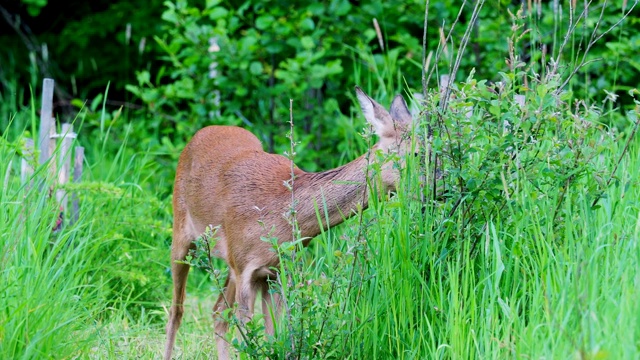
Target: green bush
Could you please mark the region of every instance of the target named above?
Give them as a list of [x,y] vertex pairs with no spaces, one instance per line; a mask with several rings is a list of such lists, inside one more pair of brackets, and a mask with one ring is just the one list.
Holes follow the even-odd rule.
[[[361,147],[361,142],[355,135],[358,128],[343,115],[351,114],[352,88],[356,83],[370,87],[384,96],[405,87],[418,88],[421,83],[421,44],[424,3],[416,0],[401,4],[368,2],[355,6],[345,0],[334,0],[327,3],[293,4],[247,1],[237,4],[211,0],[201,4],[181,0],[165,3],[163,32],[154,38],[164,52],[165,65],[156,73],[146,69],[137,73],[137,84],[126,87],[146,105],[148,112],[145,121],[134,125],[135,143],[169,156],[175,162],[179,152],[197,129],[212,124],[242,125],[258,134],[268,151],[282,152],[288,147],[285,132],[292,98],[296,130],[298,162],[302,168],[312,171],[337,165],[340,161],[325,154],[345,154],[350,158],[354,143]],[[471,28],[469,45],[461,58],[455,80],[462,81],[472,72],[491,81],[502,80],[498,72],[506,70],[504,62],[525,61],[532,76],[537,77],[546,73],[550,58],[556,59],[562,50],[563,72],[569,67],[578,69],[577,75],[571,77],[568,88],[590,105],[590,98],[605,99],[609,93],[623,95],[618,103],[625,105],[633,103],[622,91],[632,78],[633,64],[632,55],[638,50],[631,33],[636,21],[629,16],[626,26],[609,31],[611,26],[621,19],[621,4],[609,6],[600,13],[600,6],[592,6],[588,12],[587,24],[598,22],[600,26],[593,34],[606,37],[590,45],[584,68],[579,67],[592,34],[590,26],[572,30],[569,37],[563,37],[569,30],[568,15],[550,4],[537,5],[533,8],[517,7],[508,0],[498,2],[498,11],[488,6],[483,7],[475,24],[469,22],[473,8],[470,4],[460,10],[452,1],[431,4],[427,42],[431,67],[437,66],[439,72],[451,72],[458,53],[457,45],[467,29]],[[495,41],[516,30],[520,33],[512,48],[508,41]],[[573,25],[586,23],[578,8],[573,10]],[[613,74],[598,70],[599,63],[615,67]],[[611,117],[607,120],[623,127],[624,119]],[[380,24],[381,34],[375,33],[374,18]],[[590,62],[603,57],[604,62]]]

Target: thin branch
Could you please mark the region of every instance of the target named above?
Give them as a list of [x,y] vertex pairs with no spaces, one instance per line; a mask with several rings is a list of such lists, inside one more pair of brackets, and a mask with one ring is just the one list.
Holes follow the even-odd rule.
[[[583,54],[580,64],[574,67],[574,68],[564,81],[558,88],[555,92],[558,94],[570,82],[577,72],[583,68],[591,62],[586,60],[586,58],[589,52],[594,45],[603,37],[609,33],[623,22],[630,14],[634,10],[637,5],[639,0],[636,0],[627,12],[614,24],[606,30],[600,35],[596,35],[598,29],[601,23],[602,19],[604,15],[604,9],[606,5],[606,0],[602,7],[602,10],[599,17],[591,36],[591,38]],[[558,65],[558,62],[556,61],[555,69]],[[590,0],[589,4],[592,2]],[[586,11],[586,9],[582,12]]]
[[10,26],[14,29],[25,45],[29,51],[36,52],[38,51],[38,47],[34,42],[21,28],[21,23],[18,19],[14,20],[11,13],[8,12],[4,7],[0,5],[0,12],[7,23]]
[[476,2],[472,15],[472,17],[466,29],[458,50],[454,64],[452,72],[450,74],[450,80],[445,89],[444,97],[440,99],[441,103],[441,108],[444,112],[445,107],[446,108],[451,90],[450,84],[454,81],[461,62],[462,57],[466,49],[470,36],[473,26],[477,20],[478,15],[484,3],[484,0]]
[[[426,77],[426,69],[427,65],[426,52],[427,45],[428,23],[428,12],[430,4],[430,0],[425,0],[425,10],[423,30],[422,59],[422,90],[423,98],[426,102],[427,96],[427,89],[428,85]],[[426,175],[429,171],[429,169],[433,163],[434,177],[435,177],[437,167],[436,162],[433,161],[433,128],[431,122],[431,117],[429,113],[425,111],[425,122],[427,126],[427,147],[425,157],[426,155],[427,165],[424,175],[420,175],[425,184],[427,182]],[[425,192],[421,191],[421,201],[424,205],[425,199]],[[433,195],[435,198],[435,190]],[[434,184],[435,186],[435,179]]]
[[[49,68],[49,63],[42,58],[42,47],[27,25],[20,21],[17,15],[15,20],[10,12],[0,5],[0,12],[7,23],[18,34],[28,51],[34,54],[36,64],[41,73],[44,77],[53,78],[53,77]],[[69,94],[60,86],[56,86],[54,90],[58,98],[62,99],[66,99],[70,98]]]
[[446,45],[452,35],[452,33],[460,18],[464,7],[468,1],[465,0],[461,6],[459,11],[444,41],[445,42],[440,42],[436,51],[436,55],[433,66],[430,71],[427,77],[426,83],[428,84],[432,75],[434,71],[437,71],[437,65],[440,59],[441,52],[443,43]]
[[[451,92],[451,84],[456,75],[460,65],[462,57],[465,52],[471,32],[484,3],[484,0],[476,2],[470,22],[466,29],[457,51],[456,59],[453,65],[453,68],[450,73],[449,80],[445,86],[444,94],[440,100],[440,112],[445,113],[447,108],[448,102]],[[465,191],[461,177],[458,177],[458,181],[461,191]],[[461,174],[462,166],[462,161],[456,161],[458,169]],[[448,134],[448,130],[445,126],[445,129]],[[458,148],[460,144],[458,140]],[[448,143],[451,145],[451,141]],[[451,150],[450,148],[450,152],[453,153]]]
[[622,152],[619,157],[605,185],[603,190],[594,200],[591,206],[593,208],[603,196],[605,191],[609,187],[622,160],[623,156],[627,153],[629,146],[637,131],[640,124],[640,116],[636,120],[634,127],[631,133],[626,142]]
[[428,84],[426,80],[426,52],[427,44],[428,22],[428,13],[430,2],[430,0],[425,0],[425,10],[423,30],[422,54],[422,90],[423,98],[427,100],[427,90]]
[[549,72],[549,76],[557,73],[557,68],[565,48],[568,43],[570,39],[570,35],[574,33],[577,26],[580,22],[580,20],[584,17],[586,18],[587,11],[593,0],[590,0],[585,6],[585,7],[574,23],[573,18],[573,12],[570,7],[570,17],[569,28],[563,40],[563,42],[559,48],[557,57],[554,60],[552,56],[554,65],[552,70]]
[[[294,189],[295,171],[294,157],[295,153],[294,140],[293,106],[293,99],[290,99],[290,105],[289,109],[290,117],[289,121],[290,127],[289,139],[290,141],[290,152],[288,155],[290,162],[290,177],[289,189],[291,193],[291,197],[290,220],[292,228],[292,240],[295,241],[300,237],[300,234],[297,225],[295,207],[295,196]],[[294,343],[293,331],[290,331],[290,338],[294,353],[296,351]],[[295,264],[296,251],[294,249],[291,256],[292,262]],[[291,315],[290,310],[288,310],[289,320],[291,323]],[[298,347],[299,352],[301,349],[301,343]],[[292,283],[291,278],[289,278],[289,283]]]
[[598,41],[604,36],[620,25],[630,14],[638,4],[638,0],[636,0],[628,11],[624,14],[622,18],[620,19],[608,29],[600,35],[598,36],[594,39],[594,43]]

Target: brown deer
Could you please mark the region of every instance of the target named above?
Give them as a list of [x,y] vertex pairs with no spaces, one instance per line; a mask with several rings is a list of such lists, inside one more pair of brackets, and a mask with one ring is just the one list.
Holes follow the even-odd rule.
[[[277,276],[273,269],[278,265],[278,257],[271,244],[262,240],[260,236],[276,237],[279,243],[293,240],[290,222],[286,215],[291,207],[291,189],[287,184],[292,178],[290,160],[283,156],[264,152],[261,142],[249,131],[234,126],[209,126],[198,131],[181,154],[176,173],[173,202],[174,218],[171,265],[174,288],[172,305],[166,330],[167,336],[165,359],[170,360],[177,330],[181,323],[189,265],[182,263],[193,245],[193,241],[204,233],[208,226],[217,226],[216,241],[211,254],[222,259],[229,265],[229,272],[223,290],[214,307],[214,315],[237,303],[236,316],[241,321],[246,321],[252,317],[257,293],[261,291],[266,333],[273,335],[274,331],[273,319],[268,310],[272,307],[274,314],[278,314],[280,306],[278,296],[268,292],[268,280]],[[322,229],[339,224],[356,212],[360,205],[367,207],[366,171],[369,160],[377,157],[364,155],[343,166],[319,173],[308,173],[294,167],[294,189],[296,217],[301,236],[306,240],[318,235]],[[402,96],[395,97],[388,112],[356,86],[356,94],[364,115],[379,137],[379,142],[370,150],[403,155],[411,149],[411,134],[412,117]],[[229,346],[225,339],[229,324],[217,316],[215,327],[219,359],[229,359]],[[398,179],[398,171],[390,161],[380,165],[380,178],[385,190],[393,190]],[[328,224],[318,223],[315,207],[326,206],[329,217]]]

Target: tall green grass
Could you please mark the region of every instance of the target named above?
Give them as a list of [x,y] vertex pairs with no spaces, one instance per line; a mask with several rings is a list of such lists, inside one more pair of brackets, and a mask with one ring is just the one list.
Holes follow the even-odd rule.
[[[438,358],[451,359],[494,358],[594,358],[627,359],[636,358],[640,352],[640,306],[637,300],[640,282],[639,209],[640,190],[638,180],[638,144],[637,140],[619,169],[619,185],[609,189],[599,208],[593,209],[589,198],[580,196],[564,205],[563,231],[558,231],[548,219],[553,218],[558,192],[542,198],[532,198],[524,195],[535,191],[525,187],[514,201],[521,211],[512,213],[509,218],[496,218],[488,222],[480,243],[472,236],[464,236],[453,243],[447,241],[447,234],[428,233],[437,215],[425,213],[400,191],[396,202],[384,204],[375,209],[379,222],[368,238],[372,255],[368,264],[372,276],[363,286],[362,297],[354,308],[355,331],[344,351],[353,358]],[[621,146],[612,149],[601,161],[613,164],[622,150]]]
[[35,174],[24,183],[20,180],[20,156],[23,152],[23,136],[11,137],[14,131],[4,131],[0,143],[0,172],[3,186],[0,195],[0,246],[1,250],[0,291],[0,359],[72,358],[91,353],[93,349],[109,342],[109,336],[104,333],[105,323],[113,315],[138,318],[147,309],[159,309],[156,300],[164,288],[155,282],[164,277],[165,264],[161,261],[168,252],[164,245],[169,228],[163,213],[164,206],[153,196],[143,178],[149,160],[127,152],[123,145],[120,157],[101,153],[90,146],[81,183],[68,185],[66,189],[76,192],[80,199],[80,214],[76,224],[69,224],[70,214],[64,214],[66,225],[54,232],[60,211],[59,205],[49,196],[51,183],[46,166],[36,166]]
[[[18,185],[11,186],[8,177],[8,163],[3,162],[4,186],[0,201],[2,205],[2,223],[0,233],[2,237],[2,285],[0,295],[2,303],[0,339],[3,357],[19,359],[46,358],[56,353],[61,357],[69,357],[79,348],[90,346],[88,339],[90,335],[82,330],[94,315],[87,305],[100,299],[101,283],[87,284],[83,280],[91,276],[90,272],[97,270],[92,263],[99,246],[94,238],[78,241],[78,231],[64,231],[54,235],[52,231],[57,217],[56,206],[44,198],[38,188],[26,190]],[[1,150],[6,156],[6,149]]]

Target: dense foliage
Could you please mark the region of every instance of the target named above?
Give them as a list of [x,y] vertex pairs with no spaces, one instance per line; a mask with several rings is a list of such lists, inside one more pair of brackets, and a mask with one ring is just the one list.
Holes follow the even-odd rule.
[[[25,22],[11,16],[20,37],[6,24],[7,34],[0,38],[11,50],[0,55],[0,79],[3,101],[24,105],[29,102],[28,88],[14,83],[12,73],[36,90],[39,86],[39,74],[55,77],[58,85],[57,113],[72,118],[88,97],[90,103],[108,87],[105,103],[115,123],[114,131],[124,139],[125,122],[115,120],[120,112],[131,112],[142,101],[145,120],[131,124],[128,135],[139,149],[168,155],[161,161],[175,161],[178,152],[196,129],[209,124],[240,124],[261,135],[267,149],[282,151],[286,145],[283,125],[289,117],[289,99],[293,99],[293,111],[297,124],[299,164],[308,171],[337,165],[342,158],[325,154],[353,157],[352,149],[362,141],[355,135],[361,124],[349,122],[352,87],[357,83],[386,95],[404,88],[411,92],[421,90],[424,1],[391,2],[334,0],[323,2],[198,1],[136,2],[92,2],[80,6],[62,1],[24,1]],[[632,1],[590,5],[587,21],[576,22],[584,4],[571,8],[572,2],[524,2],[505,0],[489,2],[480,12],[477,22],[470,24],[473,5],[448,0],[430,3],[426,45],[429,67],[437,66],[439,73],[450,73],[467,26],[471,29],[469,43],[459,63],[455,81],[462,81],[474,70],[479,78],[498,82],[510,50],[508,41],[497,41],[513,31],[513,15],[521,9],[524,22],[518,30],[520,38],[513,52],[536,74],[543,75],[548,62],[562,53],[562,71],[579,70],[567,87],[589,104],[620,95],[619,103],[627,108],[633,103],[624,93],[635,86],[634,75],[639,69],[634,56],[640,49],[637,10],[624,21],[624,26],[608,31],[632,5]],[[595,44],[588,44],[596,24],[595,36],[605,35]],[[571,25],[573,30],[566,44],[564,35]],[[19,14],[24,8],[8,8]],[[625,126],[619,117],[614,124]],[[585,68],[577,66],[584,60]],[[6,118],[0,124],[6,127]]]
[[[35,89],[40,86],[40,78],[44,76],[54,78],[59,85],[56,93],[58,112],[70,117],[76,109],[70,108],[71,99],[90,99],[103,92],[108,83],[112,83],[112,94],[113,106],[118,106],[129,99],[123,91],[125,84],[135,80],[134,72],[150,65],[158,54],[151,38],[161,29],[159,17],[162,12],[163,1],[155,0],[141,2],[96,0],[90,1],[40,0],[4,1],[0,7],[3,15],[0,19],[0,43],[4,50],[0,55],[0,89],[18,91],[25,95],[20,105],[28,105],[29,85]],[[11,89],[11,81],[19,81],[20,87]]]

